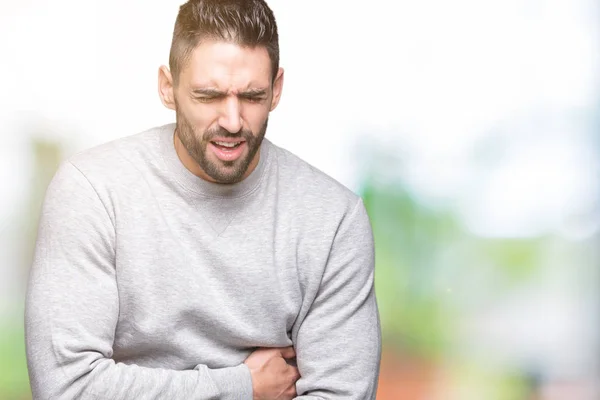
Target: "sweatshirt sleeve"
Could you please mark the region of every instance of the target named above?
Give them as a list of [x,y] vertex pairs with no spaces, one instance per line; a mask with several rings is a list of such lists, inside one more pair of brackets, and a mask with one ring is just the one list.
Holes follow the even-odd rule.
[[371,225],[361,198],[352,211],[343,219],[335,236],[316,297],[299,328],[294,342],[296,348],[297,362],[301,377],[296,385],[298,395],[297,399],[333,399],[358,400],[375,399],[381,354],[381,336],[380,323],[374,288],[374,246]]
[[119,303],[115,265],[115,232],[113,220],[95,190],[86,178],[74,165],[67,161],[62,164],[48,188],[41,214],[33,264],[30,272],[25,312],[26,350],[33,399],[216,399],[252,399],[252,385],[250,373],[246,365],[211,370],[206,365],[199,365],[193,370],[180,371],[116,363],[112,358],[112,348],[119,312]]

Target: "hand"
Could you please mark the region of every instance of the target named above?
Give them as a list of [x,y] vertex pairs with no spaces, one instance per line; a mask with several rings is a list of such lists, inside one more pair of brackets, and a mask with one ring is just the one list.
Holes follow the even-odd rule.
[[295,352],[293,347],[288,347],[284,348],[261,348],[252,352],[244,362],[249,368],[251,373],[253,389],[253,400],[291,400],[297,396],[295,383],[301,377],[297,368],[287,363],[286,359],[295,358]]

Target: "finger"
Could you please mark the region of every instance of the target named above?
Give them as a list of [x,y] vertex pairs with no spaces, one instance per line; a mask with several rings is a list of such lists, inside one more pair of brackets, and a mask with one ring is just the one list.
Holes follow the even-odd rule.
[[286,391],[286,395],[293,399],[293,398],[297,397],[297,392],[296,387],[297,386],[293,385]]
[[298,379],[300,379],[301,376],[298,369],[299,368],[291,367],[289,373],[295,383]]
[[291,346],[289,347],[279,348],[277,349],[281,355],[282,357],[287,359],[290,358],[294,358],[296,355],[294,348]]

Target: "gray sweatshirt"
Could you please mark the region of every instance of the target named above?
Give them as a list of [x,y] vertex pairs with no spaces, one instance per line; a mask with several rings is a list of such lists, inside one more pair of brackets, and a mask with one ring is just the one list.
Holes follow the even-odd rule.
[[235,185],[214,184],[198,178],[184,167],[174,150],[172,124],[98,146],[63,162],[48,188],[42,212],[26,304],[26,351],[32,390],[35,399],[252,399],[252,376],[243,361],[255,348],[295,346],[300,377],[296,385],[299,399],[375,399],[381,348],[380,326],[374,288],[374,249],[371,227],[362,199],[338,182],[265,138],[257,167],[248,178]]

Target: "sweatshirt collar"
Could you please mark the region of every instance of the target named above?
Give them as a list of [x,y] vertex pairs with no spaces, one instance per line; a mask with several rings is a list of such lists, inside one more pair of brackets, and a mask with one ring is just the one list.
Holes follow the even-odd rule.
[[195,175],[184,166],[176,152],[174,144],[174,135],[176,124],[172,123],[161,127],[160,132],[160,144],[161,152],[169,170],[175,175],[175,179],[183,186],[187,189],[197,194],[209,197],[222,197],[230,198],[241,197],[251,193],[258,187],[261,181],[269,159],[269,151],[271,144],[268,139],[264,138],[259,150],[259,161],[256,167],[248,177],[238,183],[230,184],[224,184],[211,182],[199,177]]

